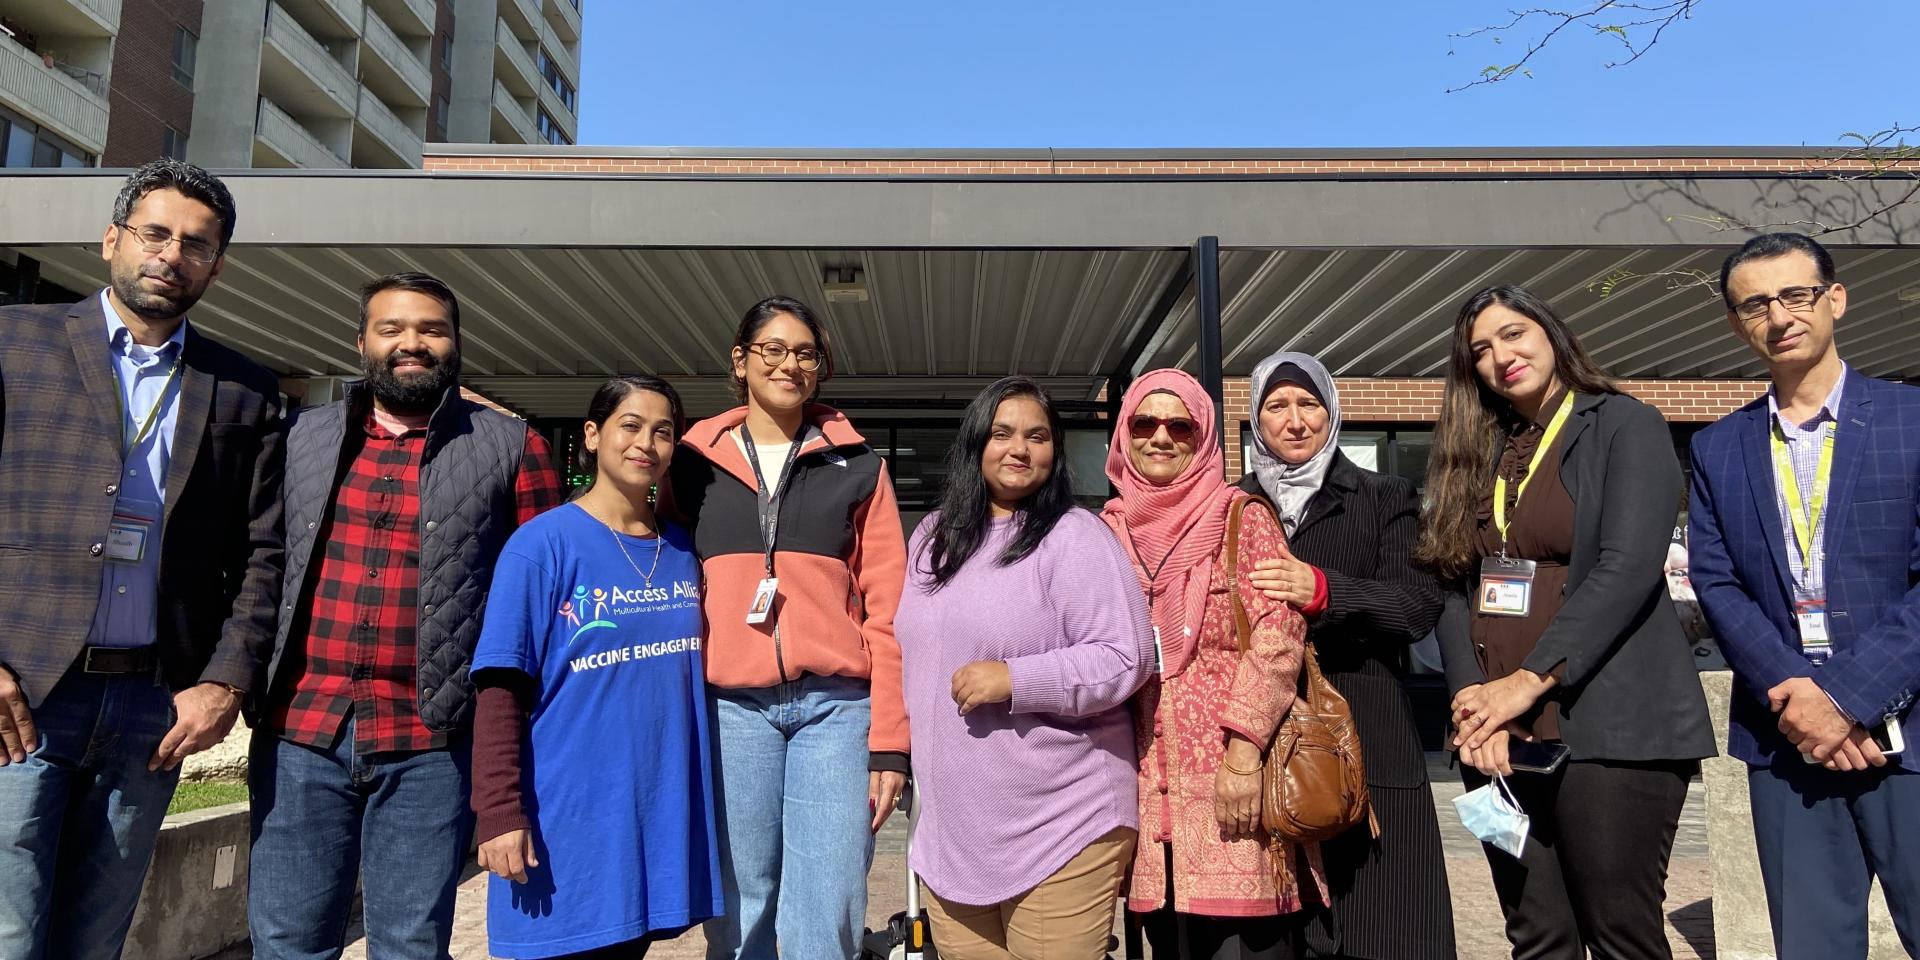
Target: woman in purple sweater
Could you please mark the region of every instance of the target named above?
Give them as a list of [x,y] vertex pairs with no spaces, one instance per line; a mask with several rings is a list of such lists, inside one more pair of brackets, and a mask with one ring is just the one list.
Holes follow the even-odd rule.
[[1133,852],[1138,817],[1135,744],[1126,701],[1149,677],[1156,661],[1146,605],[1122,547],[1099,517],[1074,505],[1060,419],[1043,387],[1025,378],[1009,377],[987,388],[970,404],[948,459],[948,478],[939,509],[922,523],[910,543],[907,585],[894,623],[903,654],[913,762],[922,802],[910,864],[928,888],[933,940],[946,960],[1103,956],[1117,896]]

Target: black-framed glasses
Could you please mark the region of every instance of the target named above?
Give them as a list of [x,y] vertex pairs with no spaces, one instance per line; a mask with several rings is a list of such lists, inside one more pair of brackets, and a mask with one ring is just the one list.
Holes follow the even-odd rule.
[[162,253],[170,243],[178,243],[183,258],[199,264],[211,264],[219,257],[218,249],[212,244],[201,240],[174,237],[169,230],[151,224],[136,228],[123,221],[116,221],[114,225],[132,233],[143,250],[150,254]]
[[1192,442],[1199,428],[1194,420],[1183,417],[1162,418],[1143,414],[1136,414],[1129,419],[1129,432],[1134,439],[1147,439],[1152,437],[1164,426],[1170,438],[1177,443]]
[[816,371],[820,366],[825,355],[822,351],[808,346],[793,350],[780,341],[765,341],[749,344],[746,348],[748,352],[758,354],[768,367],[779,367],[791,354],[802,371]]
[[1810,311],[1823,293],[1832,287],[1832,283],[1819,285],[1786,287],[1773,296],[1756,296],[1740,302],[1734,308],[1737,316],[1748,321],[1762,319],[1769,315],[1772,303],[1777,301],[1790,312],[1802,313]]

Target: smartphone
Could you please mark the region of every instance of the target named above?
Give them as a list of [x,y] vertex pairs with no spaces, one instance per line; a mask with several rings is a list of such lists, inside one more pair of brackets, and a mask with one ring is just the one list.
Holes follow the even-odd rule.
[[1508,738],[1508,761],[1515,771],[1549,774],[1554,772],[1570,757],[1570,749],[1566,744],[1558,742],[1532,741]]
[[[1891,758],[1904,753],[1904,738],[1902,729],[1898,716],[1888,714],[1881,725],[1869,728],[1869,735],[1884,756]],[[1802,759],[1809,764],[1821,763],[1810,754],[1802,753]]]
[[1904,752],[1904,739],[1899,717],[1887,714],[1882,725],[1873,728],[1869,731],[1872,739],[1884,755],[1891,757]]

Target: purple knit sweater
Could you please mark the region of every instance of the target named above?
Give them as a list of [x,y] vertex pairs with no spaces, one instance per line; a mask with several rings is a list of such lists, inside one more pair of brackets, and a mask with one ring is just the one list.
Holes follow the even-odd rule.
[[[1002,902],[1037,886],[1093,841],[1117,827],[1137,827],[1136,753],[1127,700],[1152,675],[1154,651],[1146,604],[1124,551],[1104,522],[1078,507],[1064,516],[1032,555],[1006,568],[997,559],[1016,530],[1014,519],[996,520],[982,547],[942,589],[930,592],[926,543],[936,516],[929,516],[912,538],[906,587],[894,622],[904,661],[906,703],[911,723],[912,767],[922,805],[909,864],[936,894],[974,906]],[[950,694],[954,671],[975,660],[1006,660],[1012,683],[1012,701],[980,707],[962,718]]]

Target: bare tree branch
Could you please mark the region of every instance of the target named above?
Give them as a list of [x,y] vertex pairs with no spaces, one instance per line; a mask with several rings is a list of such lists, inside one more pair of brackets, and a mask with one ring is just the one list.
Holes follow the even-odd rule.
[[[1460,40],[1489,36],[1496,45],[1502,42],[1503,37],[1537,21],[1545,23],[1545,31],[1538,39],[1530,41],[1524,53],[1514,62],[1506,65],[1492,64],[1482,70],[1477,79],[1446,91],[1451,93],[1504,81],[1515,75],[1532,76],[1529,65],[1537,54],[1565,30],[1576,25],[1587,28],[1596,37],[1617,39],[1627,50],[1625,58],[1604,64],[1608,69],[1636,62],[1657,44],[1668,27],[1680,20],[1691,18],[1696,8],[1708,0],[1587,0],[1589,6],[1566,9],[1539,7],[1510,10],[1511,18],[1507,23],[1490,25],[1449,35],[1449,39]],[[1622,20],[1601,20],[1602,15],[1620,15]],[[1650,27],[1651,31],[1644,41],[1639,39]]]

